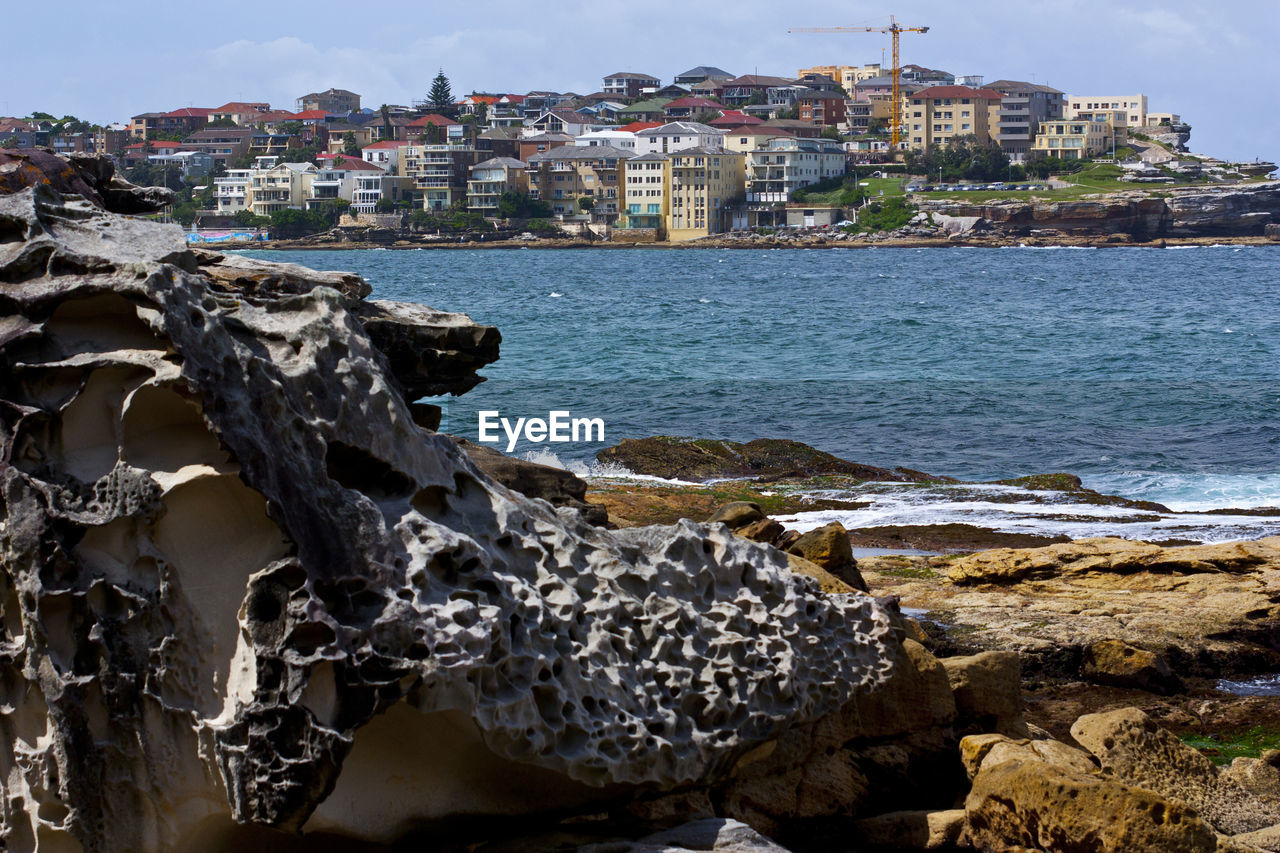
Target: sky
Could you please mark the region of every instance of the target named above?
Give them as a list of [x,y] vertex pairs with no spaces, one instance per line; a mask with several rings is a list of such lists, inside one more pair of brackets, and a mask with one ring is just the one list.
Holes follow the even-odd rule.
[[1279,76],[1280,0],[1164,0],[1058,0],[1051,4],[1018,0],[894,0],[891,5],[853,0],[812,0],[795,6],[775,0],[727,0],[701,4],[680,0],[547,0],[537,3],[491,0],[476,4],[414,0],[368,5],[327,0],[221,0],[213,5],[67,0],[15,4],[5,12],[6,32],[40,35],[6,40],[6,72],[0,80],[0,115],[72,114],[95,123],[126,122],[133,114],[191,106],[216,107],[231,100],[264,100],[290,110],[298,96],[334,86],[358,92],[367,107],[422,100],[439,68],[450,78],[455,97],[475,91],[522,93],[537,89],[586,93],[600,90],[604,75],[636,70],[668,81],[691,66],[712,65],[731,72],[794,76],[802,66],[890,61],[890,36],[879,34],[790,34],[791,26],[887,26],[890,12],[905,26],[929,26],[929,33],[901,35],[902,61],[953,72],[1045,83],[1073,95],[1147,94],[1151,111],[1177,113],[1192,125],[1191,150],[1234,160],[1280,159],[1280,105],[1273,88]]

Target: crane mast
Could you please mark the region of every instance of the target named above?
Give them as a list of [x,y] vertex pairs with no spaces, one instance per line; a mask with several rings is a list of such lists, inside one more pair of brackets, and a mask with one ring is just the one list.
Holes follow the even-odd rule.
[[925,33],[929,31],[929,26],[907,27],[897,24],[895,16],[890,15],[891,25],[887,27],[823,27],[791,28],[787,32],[796,33],[858,33],[867,32],[892,34],[892,68],[891,72],[892,86],[891,139],[892,150],[897,151],[901,140],[902,109],[901,102],[899,38],[902,32],[910,32]]

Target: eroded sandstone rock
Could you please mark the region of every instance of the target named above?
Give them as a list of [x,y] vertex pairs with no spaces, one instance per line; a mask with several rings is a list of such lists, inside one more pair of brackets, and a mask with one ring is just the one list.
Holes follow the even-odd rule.
[[1162,728],[1137,709],[1127,709],[1083,716],[1072,726],[1071,735],[1099,760],[1104,771],[1127,784],[1136,785],[1189,804],[1208,823],[1220,831],[1231,835],[1253,831],[1280,823],[1280,803],[1255,795],[1229,775],[1220,773],[1210,760]]
[[805,731],[883,683],[900,662],[888,614],[866,595],[824,597],[778,553],[711,527],[688,524],[611,533],[494,484],[447,438],[419,428],[402,392],[465,390],[475,371],[383,351],[389,339],[454,355],[486,349],[484,331],[409,308],[362,307],[359,284],[328,278],[220,260],[188,251],[180,229],[116,216],[41,184],[0,198],[0,482],[1,736],[0,828],[10,850],[79,845],[87,850],[151,850],[270,843],[244,832],[259,826],[387,842],[433,818],[576,807],[635,789],[714,783],[751,746]]

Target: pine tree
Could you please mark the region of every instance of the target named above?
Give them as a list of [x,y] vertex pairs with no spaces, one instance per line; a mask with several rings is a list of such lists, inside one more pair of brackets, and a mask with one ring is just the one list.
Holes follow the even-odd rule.
[[447,115],[451,114],[454,106],[450,82],[441,68],[433,80],[429,95],[429,100],[434,111]]

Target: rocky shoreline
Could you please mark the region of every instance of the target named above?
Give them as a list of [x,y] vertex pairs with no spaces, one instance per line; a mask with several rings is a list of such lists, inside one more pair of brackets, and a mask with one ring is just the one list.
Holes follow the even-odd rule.
[[[373,850],[790,853],[887,850],[1280,851],[1280,769],[1274,696],[1231,701],[1214,679],[1280,670],[1280,539],[1192,548],[1103,539],[964,554],[854,557],[849,532],[836,523],[801,533],[771,517],[803,499],[767,487],[788,479],[888,477],[903,487],[933,480],[921,472],[865,467],[794,443],[658,441],[614,453],[709,479],[725,469],[753,479],[657,491],[594,488],[569,473],[484,452],[437,432],[439,411],[411,402],[426,394],[466,393],[498,354],[499,330],[422,306],[372,300],[361,278],[191,249],[180,230],[127,216],[166,204],[166,192],[129,187],[101,160],[39,154],[0,174],[0,684],[0,833],[6,850]],[[1185,731],[1225,738],[1247,722],[1261,733],[1227,766],[1175,736]],[[1038,480],[1098,501],[1064,474]]]

